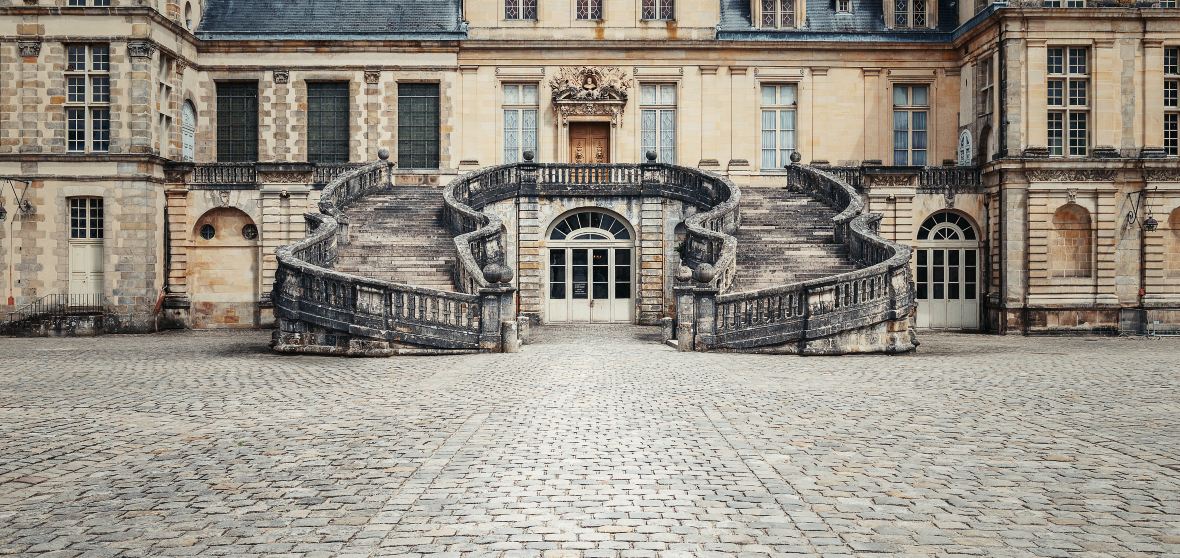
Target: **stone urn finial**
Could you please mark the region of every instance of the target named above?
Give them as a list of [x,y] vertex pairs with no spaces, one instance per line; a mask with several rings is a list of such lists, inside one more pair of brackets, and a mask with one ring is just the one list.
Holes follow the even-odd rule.
[[500,283],[505,284],[510,283],[514,275],[512,269],[506,265],[498,263],[490,263],[483,267],[484,278],[490,284]]
[[381,148],[378,152],[378,156],[380,160],[385,161],[389,160],[390,155],[390,151],[386,148]]
[[710,283],[716,276],[716,270],[714,266],[704,262],[697,267],[693,274],[696,281],[700,283]]

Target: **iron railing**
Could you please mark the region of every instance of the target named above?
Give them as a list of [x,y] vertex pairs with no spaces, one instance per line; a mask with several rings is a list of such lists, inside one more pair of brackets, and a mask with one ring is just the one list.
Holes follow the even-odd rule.
[[707,264],[711,269],[709,283],[720,289],[728,288],[736,271],[736,240],[732,235],[739,225],[738,201],[741,193],[728,179],[700,170],[659,163],[590,165],[578,164],[542,164],[527,162],[487,168],[453,180],[444,190],[444,221],[455,236],[458,259],[454,280],[461,291],[472,293],[490,285],[484,271],[490,264],[505,264],[506,231],[500,218],[481,210],[490,204],[522,195],[571,196],[647,195],[667,197],[690,203],[703,210],[685,220],[686,234],[683,262],[694,268]]
[[106,308],[105,297],[100,294],[66,294],[54,293],[39,298],[19,308],[10,314],[0,328],[0,332],[7,333],[12,332],[21,325],[42,320],[71,316],[103,314]]
[[846,182],[829,173],[810,167],[793,165],[787,169],[789,186],[809,193],[840,213],[833,218],[834,239],[845,245],[859,269],[834,276],[748,292],[705,295],[712,300],[697,304],[696,341],[703,349],[753,350],[796,342],[801,352],[808,341],[825,338],[842,332],[908,317],[914,304],[914,294],[910,279],[910,248],[885,240],[874,232],[874,225],[879,216],[866,213],[858,193]]
[[278,263],[273,289],[276,311],[281,319],[315,325],[331,331],[367,339],[376,339],[427,347],[454,349],[479,349],[481,339],[481,300],[479,296],[418,287],[337,272],[331,269],[338,253],[338,247],[348,243],[348,222],[341,210],[348,204],[366,195],[391,187],[392,164],[382,161],[348,171],[336,177],[324,189],[319,205],[319,214],[306,215],[311,232],[304,240],[277,249]]

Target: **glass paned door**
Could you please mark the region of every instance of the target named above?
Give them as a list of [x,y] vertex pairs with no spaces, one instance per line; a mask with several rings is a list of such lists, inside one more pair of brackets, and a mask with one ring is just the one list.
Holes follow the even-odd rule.
[[567,246],[549,248],[547,322],[611,323],[620,322],[627,323],[631,322],[632,292],[632,248]]
[[974,248],[921,248],[916,251],[916,286],[919,308],[918,327],[975,329],[979,326],[978,275],[978,250]]

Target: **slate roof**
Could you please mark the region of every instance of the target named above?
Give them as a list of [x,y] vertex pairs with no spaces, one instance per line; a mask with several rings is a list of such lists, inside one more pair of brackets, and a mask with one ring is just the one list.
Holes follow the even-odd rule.
[[807,19],[799,28],[783,30],[757,28],[753,25],[750,0],[721,0],[721,19],[718,29],[718,38],[733,40],[824,40],[867,41],[947,41],[957,26],[957,2],[966,0],[930,0],[939,2],[939,21],[936,28],[921,30],[899,30],[885,29],[883,2],[892,0],[852,0],[852,13],[838,13],[835,8],[835,0],[796,0],[806,2]]
[[363,39],[451,40],[465,37],[466,33],[460,18],[460,0],[206,0],[202,17],[196,35],[205,40],[251,39],[281,39],[338,40]]

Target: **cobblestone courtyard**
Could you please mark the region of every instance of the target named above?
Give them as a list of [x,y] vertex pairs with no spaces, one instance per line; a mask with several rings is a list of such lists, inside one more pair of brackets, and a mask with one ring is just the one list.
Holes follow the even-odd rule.
[[829,358],[678,353],[657,343],[652,329],[616,328],[543,328],[522,354],[364,360],[275,356],[266,351],[267,333],[191,333],[54,340],[0,339],[0,554],[72,556],[260,555],[295,556],[431,554],[521,556],[827,555],[1180,556],[1180,340],[995,337],[927,334],[917,356]]

